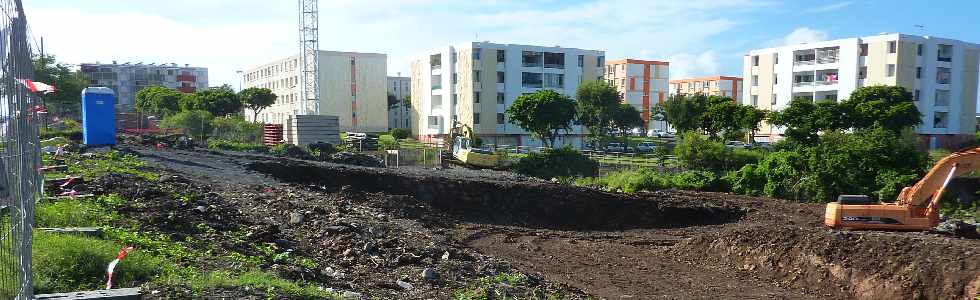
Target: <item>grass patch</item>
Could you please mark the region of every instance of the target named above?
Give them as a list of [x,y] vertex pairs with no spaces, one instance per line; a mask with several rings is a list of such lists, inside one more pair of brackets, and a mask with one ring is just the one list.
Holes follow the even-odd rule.
[[240,273],[222,270],[200,274],[187,270],[179,274],[175,273],[160,279],[157,283],[174,286],[188,286],[195,295],[201,295],[204,291],[222,288],[247,287],[262,291],[271,297],[278,295],[288,295],[305,299],[342,299],[339,295],[316,285],[300,281],[296,282],[283,279],[270,272],[251,270]]
[[68,173],[74,175],[92,179],[101,177],[108,174],[128,174],[155,181],[160,177],[157,174],[143,170],[145,166],[145,162],[140,161],[135,155],[127,154],[114,150],[101,153],[96,153],[87,156],[77,155],[72,158],[76,162],[68,164]]
[[208,149],[214,149],[234,151],[249,152],[256,152],[265,153],[269,151],[269,148],[262,144],[254,143],[246,143],[220,139],[209,139],[207,142]]
[[718,177],[711,172],[701,171],[687,171],[676,173],[660,173],[654,170],[645,169],[614,172],[602,177],[579,178],[575,181],[575,185],[586,186],[597,186],[606,190],[630,193],[641,191],[653,191],[665,189],[676,189],[706,191],[714,191],[719,190],[722,184]]
[[57,202],[47,202],[39,203],[35,212],[36,227],[98,227],[108,224],[118,217],[117,213],[95,203],[82,200],[83,199],[64,199]]
[[545,300],[562,299],[561,295],[541,291],[539,287],[535,287],[529,288],[529,279],[526,275],[519,273],[502,273],[494,276],[489,276],[481,278],[475,283],[468,287],[454,292],[453,297],[456,300],[480,300],[503,299],[526,299]]
[[[37,232],[34,235],[34,245],[32,255],[33,263],[32,267],[35,293],[47,293],[99,289],[105,288],[106,268],[122,248],[122,244],[79,235]],[[114,275],[113,288],[133,287],[140,283],[148,281],[167,270],[175,268],[173,264],[137,249],[129,254],[124,261],[117,265]]]

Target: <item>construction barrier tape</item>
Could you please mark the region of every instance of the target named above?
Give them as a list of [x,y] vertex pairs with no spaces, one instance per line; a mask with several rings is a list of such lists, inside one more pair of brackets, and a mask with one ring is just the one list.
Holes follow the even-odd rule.
[[122,261],[128,253],[130,251],[134,249],[132,246],[127,246],[122,248],[119,252],[117,256],[114,260],[109,263],[107,270],[107,280],[106,289],[112,289],[112,278],[114,269],[118,263]]

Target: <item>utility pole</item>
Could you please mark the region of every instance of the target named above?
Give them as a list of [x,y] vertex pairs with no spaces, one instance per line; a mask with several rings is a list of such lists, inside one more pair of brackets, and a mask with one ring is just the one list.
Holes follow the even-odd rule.
[[299,20],[300,46],[301,82],[302,108],[301,113],[307,115],[319,115],[319,65],[318,54],[319,50],[318,43],[318,0],[299,0]]

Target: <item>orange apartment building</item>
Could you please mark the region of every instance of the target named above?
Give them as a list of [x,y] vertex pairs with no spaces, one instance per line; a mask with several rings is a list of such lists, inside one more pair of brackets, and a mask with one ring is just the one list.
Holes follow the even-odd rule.
[[650,106],[663,103],[669,93],[668,83],[669,73],[669,62],[633,59],[625,59],[615,61],[608,61],[605,66],[604,77],[607,81],[617,88],[622,95],[625,102],[637,108],[641,113],[648,130],[654,129],[666,130],[666,124],[662,122],[650,122]]
[[670,87],[671,94],[692,94],[701,93],[707,95],[715,95],[729,97],[735,99],[737,103],[742,103],[742,94],[743,89],[742,78],[729,76],[711,76],[697,78],[679,79],[670,81]]

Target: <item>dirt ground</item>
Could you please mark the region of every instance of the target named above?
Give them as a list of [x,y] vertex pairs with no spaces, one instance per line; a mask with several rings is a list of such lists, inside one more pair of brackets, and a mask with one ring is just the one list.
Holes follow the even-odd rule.
[[[162,184],[168,189],[199,189],[208,197],[188,204],[145,210],[147,219],[173,227],[175,232],[193,230],[179,227],[202,221],[230,231],[245,227],[256,232],[242,241],[217,241],[223,248],[242,249],[245,242],[268,241],[318,260],[318,270],[290,267],[280,272],[342,290],[385,299],[449,299],[458,290],[483,277],[515,270],[530,275],[530,289],[511,293],[519,298],[554,296],[564,299],[809,299],[822,298],[885,299],[974,299],[980,286],[980,240],[958,238],[937,233],[851,232],[822,229],[823,206],[715,193],[667,191],[626,195],[562,185],[503,172],[453,169],[443,170],[416,168],[378,169],[204,150],[189,151],[126,146],[122,150],[136,154],[167,177]],[[102,188],[119,193],[139,184],[117,177]],[[437,273],[436,279],[422,277],[425,268]]]

